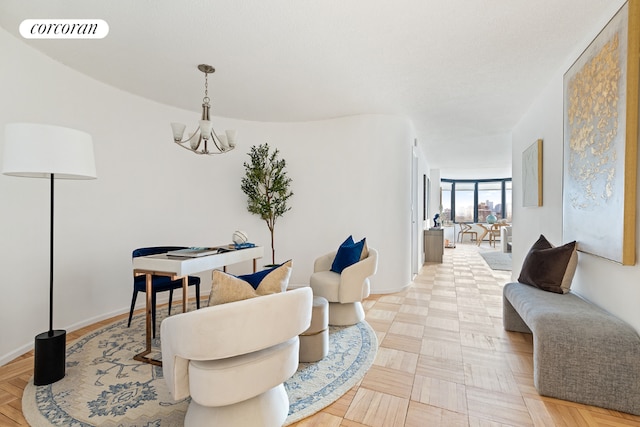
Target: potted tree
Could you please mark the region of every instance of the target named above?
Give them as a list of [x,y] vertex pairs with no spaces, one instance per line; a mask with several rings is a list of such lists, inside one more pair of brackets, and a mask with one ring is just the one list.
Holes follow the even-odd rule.
[[287,176],[285,160],[280,158],[278,148],[271,151],[269,145],[265,143],[258,146],[252,146],[249,153],[250,161],[244,163],[245,175],[242,179],[241,186],[242,191],[247,195],[247,208],[250,213],[255,214],[265,221],[270,232],[272,263],[275,264],[274,231],[276,220],[292,208],[288,204],[289,198],[294,194],[289,190],[292,179]]

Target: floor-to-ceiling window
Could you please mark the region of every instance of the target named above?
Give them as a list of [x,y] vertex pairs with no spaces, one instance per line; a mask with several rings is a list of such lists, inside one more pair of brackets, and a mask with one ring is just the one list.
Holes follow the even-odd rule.
[[474,209],[476,197],[475,196],[475,183],[467,182],[456,182],[454,186],[453,197],[453,209],[454,221],[458,223],[461,222],[476,222],[474,218]]
[[444,220],[452,219],[457,223],[487,222],[488,215],[494,215],[497,220],[503,219],[512,222],[512,182],[510,177],[502,179],[464,180],[441,179],[442,209]]

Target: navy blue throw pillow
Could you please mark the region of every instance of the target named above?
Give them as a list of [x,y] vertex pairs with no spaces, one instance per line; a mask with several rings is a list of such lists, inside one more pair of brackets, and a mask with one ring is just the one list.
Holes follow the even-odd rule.
[[352,236],[349,236],[340,246],[331,267],[331,271],[341,274],[344,269],[360,261],[362,252],[366,238],[358,242],[354,242]]

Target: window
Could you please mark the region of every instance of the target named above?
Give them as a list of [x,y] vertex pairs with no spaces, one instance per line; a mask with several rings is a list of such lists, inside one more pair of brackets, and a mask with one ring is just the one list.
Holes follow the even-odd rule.
[[477,214],[477,222],[487,222],[486,220],[489,215],[494,215],[498,219],[502,219],[502,182],[478,182],[478,193]]
[[454,214],[455,222],[475,222],[474,217],[475,195],[475,183],[458,182],[455,186],[454,197]]
[[443,220],[453,218],[456,223],[464,222],[468,223],[477,222],[485,223],[490,213],[498,219],[505,219],[510,222],[512,221],[512,178],[503,179],[473,180],[461,180],[441,179],[441,191]]
[[451,191],[452,183],[442,182],[441,185],[441,200],[440,202],[442,215],[442,219],[443,223],[450,223],[452,220]]

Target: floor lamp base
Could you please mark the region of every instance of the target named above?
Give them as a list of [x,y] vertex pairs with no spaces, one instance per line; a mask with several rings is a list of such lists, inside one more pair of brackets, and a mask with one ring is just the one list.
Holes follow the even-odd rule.
[[34,356],[34,385],[47,385],[55,382],[61,379],[65,376],[66,350],[66,330],[54,330],[39,334],[35,337]]

